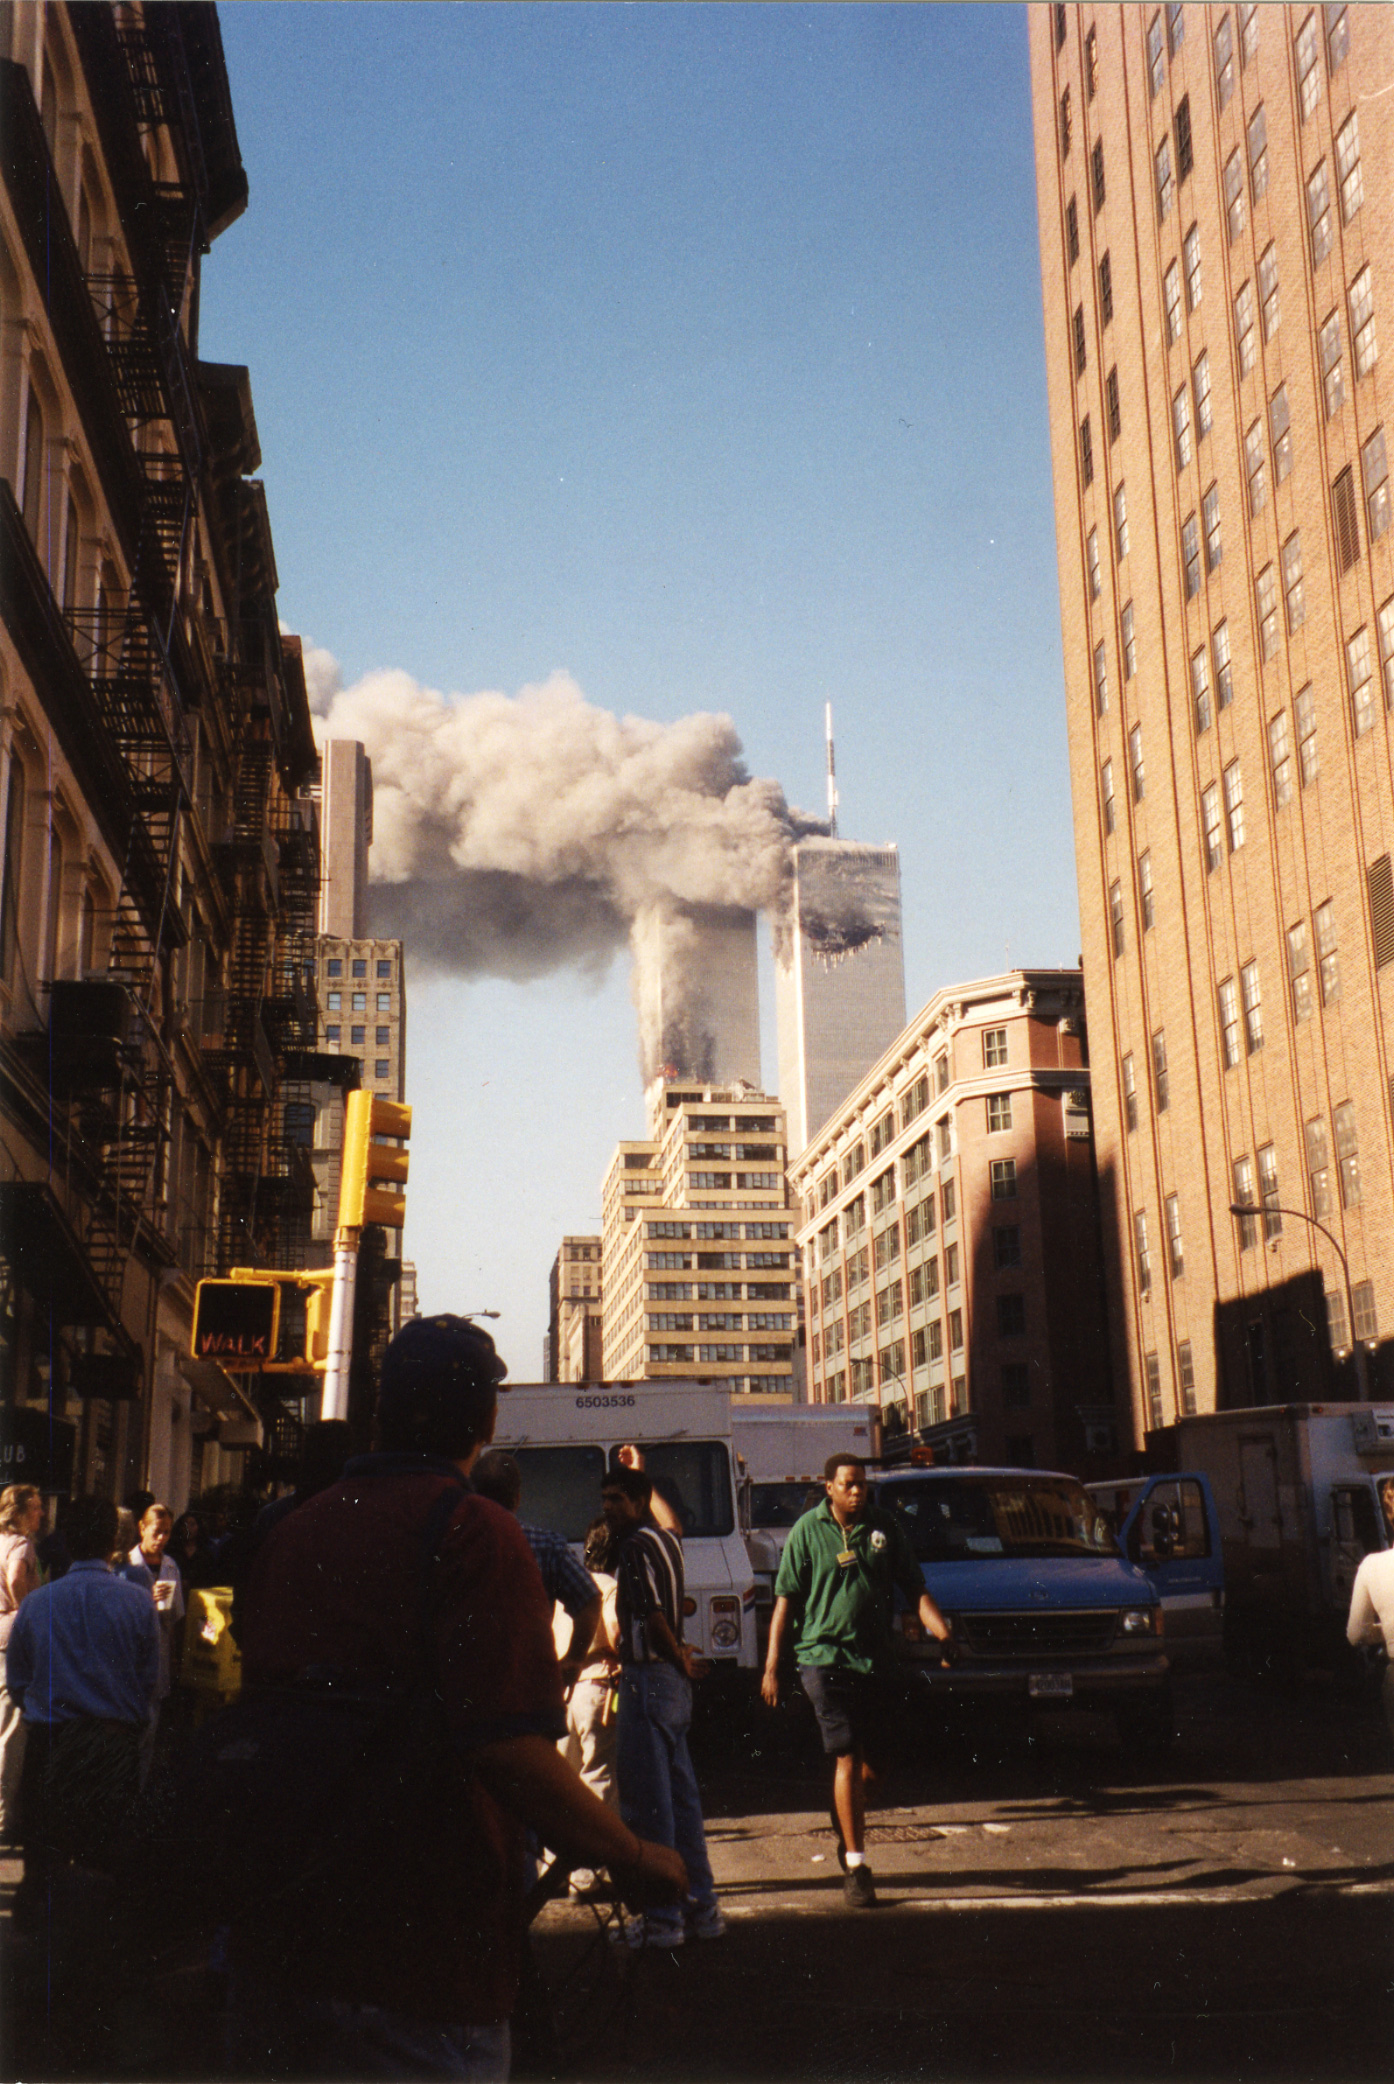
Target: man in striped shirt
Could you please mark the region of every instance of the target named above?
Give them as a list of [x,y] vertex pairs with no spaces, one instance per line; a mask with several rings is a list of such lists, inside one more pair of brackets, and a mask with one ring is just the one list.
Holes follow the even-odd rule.
[[629,1945],[677,1947],[689,1936],[714,1940],[725,1933],[706,1847],[700,1799],[686,1739],[692,1715],[691,1652],[683,1639],[684,1573],[680,1535],[658,1524],[652,1511],[652,1483],[641,1468],[620,1466],[607,1473],[602,1491],[602,1509],[620,1547],[616,1567],[621,1669],[617,1750],[618,1793],[622,1819],[637,1833],[644,1818],[643,1835],[681,1853],[688,1872],[690,1894],[685,1906],[656,1909],[631,1920],[624,1934]]

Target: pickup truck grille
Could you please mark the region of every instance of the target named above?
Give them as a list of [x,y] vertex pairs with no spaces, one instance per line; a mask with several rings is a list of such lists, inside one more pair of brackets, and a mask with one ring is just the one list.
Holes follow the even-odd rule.
[[1113,1609],[1075,1611],[1036,1612],[960,1613],[955,1620],[955,1633],[972,1654],[987,1656],[1029,1657],[1101,1652],[1110,1647],[1118,1618]]

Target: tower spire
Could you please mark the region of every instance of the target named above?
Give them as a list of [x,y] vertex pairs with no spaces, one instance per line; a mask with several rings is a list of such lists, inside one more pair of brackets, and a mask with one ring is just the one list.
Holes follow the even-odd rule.
[[837,837],[837,807],[839,799],[835,775],[835,763],[831,701],[825,704],[827,809],[830,836]]

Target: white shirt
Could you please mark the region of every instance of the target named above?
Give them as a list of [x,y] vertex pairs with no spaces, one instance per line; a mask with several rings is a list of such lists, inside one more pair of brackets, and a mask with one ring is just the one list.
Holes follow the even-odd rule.
[[1367,1555],[1360,1564],[1353,1584],[1347,1634],[1351,1644],[1358,1647],[1383,1641],[1388,1655],[1394,1662],[1394,1549]]
[[171,1639],[173,1629],[184,1619],[185,1607],[181,1574],[176,1563],[165,1552],[157,1570],[152,1570],[138,1544],[129,1552],[125,1574],[133,1583],[149,1585],[154,1599],[154,1584],[162,1582],[173,1586],[168,1605],[161,1609],[157,1606],[161,1637],[160,1662],[155,1698],[162,1701],[170,1693],[172,1680]]

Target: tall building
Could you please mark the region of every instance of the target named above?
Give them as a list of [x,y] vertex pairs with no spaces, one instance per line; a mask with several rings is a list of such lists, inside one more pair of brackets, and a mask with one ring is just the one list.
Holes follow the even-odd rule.
[[796,1316],[791,1259],[793,1214],[787,1190],[784,1111],[776,1101],[745,1084],[721,1086],[657,1083],[648,1091],[649,1139],[620,1143],[604,1179],[602,1216],[603,1338],[607,1379],[620,1380],[702,1376],[721,1380],[733,1393],[789,1401]]
[[906,1018],[898,851],[893,846],[871,847],[836,838],[809,838],[795,845],[788,907],[776,930],[776,997],[780,1096],[787,1109],[790,1152],[799,1153],[903,1028]]
[[[1394,1137],[1391,1133],[1394,912],[1390,705],[1394,702],[1394,558],[1379,346],[1394,300],[1394,13],[1376,7],[1175,6],[1029,10],[1046,345],[1073,795],[1115,1365],[1131,1382],[1139,1432],[1187,1411],[1355,1391],[1350,1346],[1394,1333]],[[1388,1346],[1374,1372],[1389,1393]]]
[[545,1379],[554,1382],[583,1382],[600,1380],[603,1375],[602,1311],[602,1241],[599,1235],[565,1236],[551,1270],[549,1285],[549,1325],[545,1354]]
[[760,1053],[756,914],[742,908],[710,906],[677,907],[671,904],[646,908],[631,931],[646,1083],[654,1077],[721,1083],[760,1082]]
[[304,1141],[315,1038],[313,944],[319,865],[314,746],[299,643],[278,627],[276,568],[248,370],[200,360],[198,329],[203,258],[248,199],[215,8],[18,3],[0,9],[0,300],[4,313],[0,419],[0,1466],[53,1492],[153,1489],[178,1508],[196,1486],[241,1477],[248,1454],[286,1413],[269,1382],[255,1393],[189,1352],[195,1281],[236,1265],[293,1265],[306,1246],[313,1187]]
[[328,738],[321,748],[320,817],[322,856],[318,933],[345,940],[363,939],[367,932],[367,895],[369,856],[373,835],[373,795],[371,763],[361,742]]
[[799,1200],[810,1401],[879,1403],[888,1448],[911,1432],[940,1459],[1068,1468],[1084,1474],[1109,1474],[1120,1443],[1103,1326],[1102,1267],[1090,1119],[1090,1077],[1079,971],[1020,970],[936,993],[790,1166],[790,1185]]

